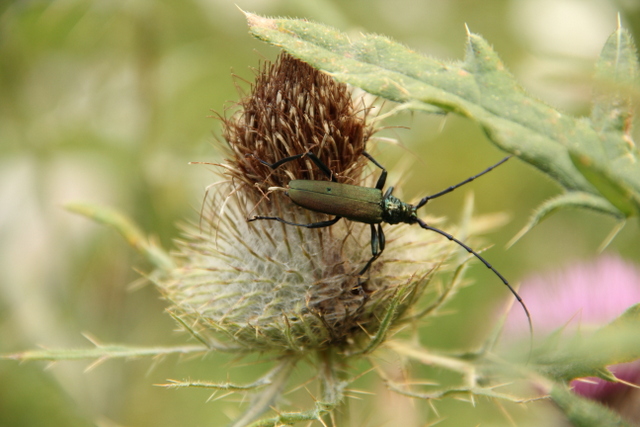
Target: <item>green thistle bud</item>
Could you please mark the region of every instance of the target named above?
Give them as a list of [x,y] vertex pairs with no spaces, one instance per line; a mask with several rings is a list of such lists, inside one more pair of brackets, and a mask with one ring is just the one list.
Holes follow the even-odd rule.
[[393,318],[398,319],[420,294],[435,266],[439,266],[451,248],[446,240],[426,233],[413,233],[407,226],[399,227],[397,234],[390,234],[386,252],[362,277],[357,274],[371,255],[368,225],[343,220],[330,227],[313,229],[289,226],[273,221],[246,222],[251,215],[270,215],[301,223],[319,222],[330,218],[295,206],[282,191],[273,191],[274,187],[285,188],[291,179],[323,180],[327,179],[306,156],[273,170],[257,162],[256,158],[272,163],[286,157],[311,151],[326,164],[339,181],[357,185],[372,186],[363,169],[367,161],[361,154],[375,129],[366,123],[368,108],[357,108],[347,88],[302,62],[283,54],[276,63],[263,65],[249,96],[239,102],[240,111],[230,118],[222,118],[228,159],[222,166],[224,180],[211,188],[202,221],[209,227],[191,226],[181,247],[183,264],[159,284],[174,306],[171,311],[201,336],[233,343],[247,351],[286,351],[301,352],[332,347],[354,352],[367,346],[371,336],[378,331],[391,303],[401,293]]

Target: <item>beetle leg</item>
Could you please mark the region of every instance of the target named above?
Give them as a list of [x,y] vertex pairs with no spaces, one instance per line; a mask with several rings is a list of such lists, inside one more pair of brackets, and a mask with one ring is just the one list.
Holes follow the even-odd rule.
[[269,163],[261,159],[257,158],[254,154],[250,153],[246,154],[247,157],[253,157],[262,164],[274,170],[280,166],[291,161],[307,156],[332,182],[337,182],[336,178],[329,168],[312,152],[304,152],[306,153],[299,154],[282,159],[274,163]]
[[363,157],[364,156],[372,162],[378,167],[384,171],[387,170],[378,162],[368,153],[364,151],[362,153]]
[[385,248],[385,236],[382,229],[382,225],[380,224],[378,224],[378,233],[380,249],[378,256]]
[[375,256],[379,253],[379,240],[377,231],[374,224],[370,224],[371,236],[371,247],[372,255]]
[[387,189],[384,194],[383,199],[387,199],[388,197],[392,195],[394,188],[393,186]]
[[312,223],[303,224],[290,222],[279,217],[265,216],[255,216],[252,218],[248,219],[248,223],[257,220],[274,220],[288,225],[304,227],[309,229],[320,228],[328,227],[338,222],[342,217],[338,216],[330,220]]
[[337,182],[337,180],[334,175],[331,171],[314,153],[310,152],[309,152],[307,153],[306,153],[310,160],[312,160],[316,165],[331,181],[336,182]]
[[363,275],[367,271],[371,265],[382,253],[385,247],[385,238],[381,225],[382,224],[378,224],[376,230],[375,224],[370,224],[371,230],[371,244],[372,256],[363,268],[359,273],[359,275]]
[[363,151],[362,154],[364,156],[372,162],[378,167],[382,170],[382,172],[376,184],[375,188],[381,190],[383,189],[386,181],[387,176],[387,172],[385,168],[379,163],[369,154],[368,153]]
[[262,164],[274,170],[281,166],[281,165],[300,158],[304,156],[306,153],[296,155],[284,158],[274,163],[269,163],[261,159],[260,159],[253,154],[249,153],[244,156],[247,157],[252,157]]

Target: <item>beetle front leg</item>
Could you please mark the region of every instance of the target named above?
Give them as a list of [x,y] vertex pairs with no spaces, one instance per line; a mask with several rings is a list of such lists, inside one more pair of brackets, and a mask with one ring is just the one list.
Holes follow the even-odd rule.
[[337,216],[330,220],[312,223],[303,224],[291,222],[279,217],[271,216],[255,216],[252,218],[248,219],[248,223],[257,220],[274,220],[283,223],[287,225],[303,227],[311,229],[328,227],[338,222],[342,217]]
[[251,157],[257,160],[257,161],[273,170],[277,169],[281,165],[300,158],[304,156],[306,154],[305,153],[292,156],[282,159],[274,163],[269,163],[257,157],[253,154],[249,153],[244,156],[247,157]]
[[385,237],[382,229],[381,224],[377,224],[377,230],[375,224],[370,224],[371,230],[371,245],[372,255],[371,259],[367,262],[363,269],[360,271],[358,275],[363,275],[369,268],[376,259],[380,256],[383,251],[385,247]]
[[376,184],[375,188],[381,190],[383,189],[386,181],[387,175],[387,170],[379,163],[369,154],[368,153],[363,151],[362,154],[364,156],[372,162],[378,167],[382,170],[381,176],[379,178]]

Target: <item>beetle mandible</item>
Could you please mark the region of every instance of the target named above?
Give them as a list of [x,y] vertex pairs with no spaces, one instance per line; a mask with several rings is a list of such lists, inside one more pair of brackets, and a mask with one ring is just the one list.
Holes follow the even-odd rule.
[[290,180],[286,194],[294,203],[304,208],[317,212],[336,216],[330,220],[305,224],[295,223],[273,216],[254,216],[247,221],[264,220],[274,220],[289,225],[310,228],[319,228],[331,226],[343,218],[358,222],[370,224],[372,256],[358,274],[362,276],[385,249],[385,238],[381,223],[396,224],[400,223],[417,224],[424,229],[433,231],[456,243],[478,259],[497,276],[515,297],[524,310],[528,320],[530,332],[532,333],[531,316],[523,300],[502,274],[497,271],[488,261],[470,247],[447,232],[431,226],[418,217],[416,211],[425,205],[428,201],[449,193],[485,174],[507,161],[511,156],[506,157],[478,174],[437,193],[423,198],[415,205],[404,202],[392,195],[394,187],[390,187],[383,193],[382,191],[386,182],[387,170],[369,154],[363,151],[363,155],[383,171],[374,188],[364,187],[349,184],[339,183],[329,168],[313,152],[307,152],[282,159],[274,163],[269,163],[250,154],[246,154],[273,170],[284,164],[307,156],[331,181],[303,180]]

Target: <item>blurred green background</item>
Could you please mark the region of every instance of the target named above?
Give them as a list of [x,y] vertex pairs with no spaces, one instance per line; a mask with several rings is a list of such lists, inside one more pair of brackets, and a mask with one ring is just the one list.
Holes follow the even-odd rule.
[[[111,206],[129,215],[168,249],[179,235],[177,223],[196,219],[205,187],[216,179],[206,167],[188,161],[221,161],[213,143],[220,132],[220,122],[208,117],[213,109],[221,113],[238,98],[236,83],[253,80],[253,69],[264,59],[274,59],[279,51],[250,37],[240,8],[263,15],[302,17],[352,32],[366,31],[388,35],[425,54],[452,61],[462,59],[466,35],[464,24],[487,39],[526,89],[544,101],[574,115],[587,115],[590,107],[591,74],[601,46],[616,27],[618,11],[625,26],[640,40],[640,7],[636,1],[546,0],[427,1],[413,0],[292,1],[282,0],[221,0],[107,1],[65,0],[0,2],[0,353],[8,353],[41,346],[54,348],[88,346],[84,332],[100,341],[147,345],[183,344],[186,338],[163,311],[165,306],[152,286],[135,287],[147,265],[116,233],[63,210],[65,202],[84,201]],[[211,355],[203,360],[113,360],[85,372],[89,362],[63,362],[53,366],[0,362],[0,426],[222,426],[239,411],[235,398],[206,403],[209,393],[202,390],[167,390],[152,386],[169,378],[184,379],[251,381],[262,368],[252,364],[233,364],[231,356]],[[466,188],[430,204],[430,213],[457,221],[465,193],[474,191],[477,213],[507,212],[512,220],[485,240],[495,244],[485,255],[514,284],[531,275],[597,256],[598,247],[615,225],[613,219],[582,211],[564,211],[541,224],[508,251],[503,246],[525,224],[533,208],[560,191],[551,181],[524,163],[514,160]],[[385,124],[410,127],[384,130],[379,136],[396,139],[399,145],[380,141],[370,149],[387,168],[402,197],[411,200],[442,189],[484,169],[503,156],[472,122],[461,118],[404,114]],[[464,289],[454,304],[458,314],[439,319],[429,327],[422,342],[440,348],[467,348],[492,326],[492,311],[510,295],[478,262],[470,271],[483,285]],[[508,425],[508,419],[486,401],[475,408],[464,402],[437,403],[444,425],[475,425],[489,419],[493,425]],[[389,413],[370,413],[376,398],[355,402],[350,415],[362,426],[400,425],[392,414],[404,405],[424,414],[427,404],[385,396]],[[634,261],[639,259],[638,224],[632,220],[606,251]],[[386,395],[379,384],[366,376],[356,385]],[[421,425],[408,419],[402,425]]]

